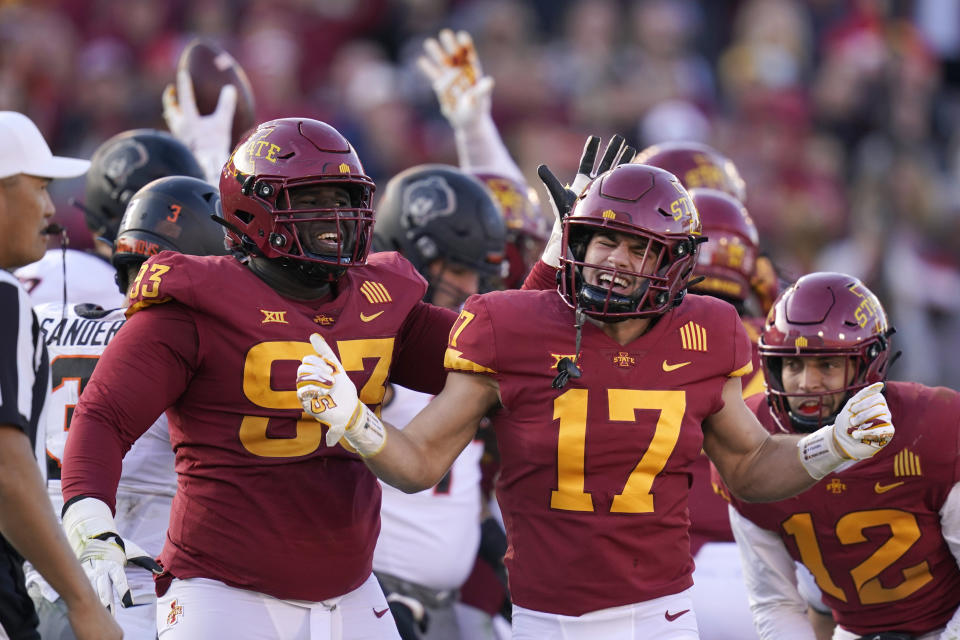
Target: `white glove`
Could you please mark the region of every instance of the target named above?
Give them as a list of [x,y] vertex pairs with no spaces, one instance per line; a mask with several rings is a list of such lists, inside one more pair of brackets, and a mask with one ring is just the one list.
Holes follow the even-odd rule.
[[631,161],[637,152],[634,148],[624,144],[623,136],[615,135],[609,141],[599,165],[594,166],[601,138],[594,136],[589,136],[585,144],[581,157],[578,172],[570,186],[564,187],[546,165],[539,165],[538,174],[546,188],[549,203],[554,216],[553,228],[541,258],[543,262],[555,268],[559,268],[559,259],[561,251],[562,231],[562,219],[570,213],[577,198],[595,177],[615,167]]
[[438,39],[429,38],[424,41],[425,55],[420,56],[417,63],[422,72],[429,78],[439,101],[442,114],[455,129],[469,126],[485,116],[489,116],[491,109],[491,95],[494,84],[493,78],[483,74],[471,35],[463,30],[455,33],[447,28],[440,32]]
[[70,505],[63,515],[62,523],[69,541],[82,566],[104,606],[115,613],[118,599],[123,607],[130,607],[134,604],[123,567],[130,562],[158,574],[162,572],[162,568],[142,549],[131,541],[124,541],[117,532],[111,511],[105,503],[95,498],[83,498]]
[[162,95],[163,117],[171,133],[191,150],[204,171],[207,181],[215,186],[219,184],[220,174],[232,150],[231,145],[232,125],[237,102],[237,88],[230,84],[225,85],[221,90],[215,111],[207,116],[199,114],[195,100],[192,80],[187,69],[179,69],[176,76],[176,87],[168,84]]
[[383,448],[386,438],[386,431],[380,419],[365,405],[359,400],[356,388],[330,347],[320,334],[314,333],[309,338],[317,355],[306,355],[297,371],[297,394],[304,411],[320,422],[327,425],[326,444],[330,447],[334,446],[343,438],[364,457],[373,456]]
[[873,456],[889,443],[895,432],[890,411],[885,398],[882,394],[883,383],[879,382],[862,389],[848,400],[838,415],[834,424],[826,426],[802,438],[798,443],[798,450],[801,462],[811,477],[819,480],[845,461],[860,460]]

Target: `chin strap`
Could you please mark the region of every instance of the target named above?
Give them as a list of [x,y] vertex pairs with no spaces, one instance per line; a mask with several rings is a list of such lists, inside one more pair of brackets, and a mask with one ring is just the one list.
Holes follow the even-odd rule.
[[580,378],[582,373],[578,365],[581,355],[582,328],[585,321],[586,316],[583,310],[578,306],[575,312],[575,323],[576,335],[575,344],[576,348],[574,361],[567,357],[561,358],[556,366],[558,373],[552,382],[551,387],[555,389],[561,389],[566,385],[570,378]]

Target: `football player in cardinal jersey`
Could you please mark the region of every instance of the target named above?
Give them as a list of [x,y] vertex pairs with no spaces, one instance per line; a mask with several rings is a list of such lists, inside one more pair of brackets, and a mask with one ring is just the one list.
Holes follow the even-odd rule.
[[380,488],[353,448],[324,443],[325,428],[303,412],[295,390],[295,368],[312,349],[306,337],[315,331],[326,337],[369,406],[357,415],[373,426],[389,379],[422,392],[437,392],[442,387],[444,342],[456,314],[421,302],[427,285],[410,263],[392,251],[371,255],[373,185],[349,142],[331,126],[305,117],[263,122],[237,145],[220,178],[220,195],[232,256],[200,257],[161,253],[146,261],[132,287],[126,324],[106,349],[76,409],[62,469],[66,519],[77,509],[80,536],[89,542],[116,530],[112,515],[123,454],[166,409],[179,481],[160,561],[165,572],[157,578],[159,632],[163,638],[258,637],[359,639],[397,637],[394,621],[370,567],[379,527]]
[[[756,626],[763,639],[811,639],[815,637],[805,615],[806,603],[798,592],[793,569],[794,561],[802,562],[813,575],[837,623],[833,636],[837,640],[865,638],[910,638],[918,640],[946,640],[960,637],[960,393],[946,388],[930,388],[916,383],[886,382],[884,393],[897,429],[893,442],[872,458],[857,465],[839,467],[811,489],[792,498],[767,504],[749,504],[733,497],[729,515],[742,556]],[[779,297],[766,323],[759,346],[768,389],[765,396],[754,396],[748,403],[769,432],[809,433],[834,420],[846,399],[869,385],[884,382],[891,361],[890,328],[881,302],[856,278],[836,273],[816,273],[802,277]]]
[[[382,485],[381,530],[374,555],[373,568],[383,586],[403,639],[457,640],[461,635],[454,608],[458,590],[470,573],[480,545],[481,517],[480,462],[484,446],[476,439],[467,445],[437,486],[409,495],[387,484]],[[405,170],[390,180],[378,204],[374,247],[395,250],[410,260],[429,284],[424,300],[458,312],[468,296],[490,289],[490,282],[499,282],[503,264],[506,228],[492,196],[477,179],[453,167],[442,165],[424,165]],[[400,429],[429,402],[431,396],[391,384],[392,397],[384,403],[382,418]],[[419,632],[411,622],[421,623]]]
[[[136,565],[126,569],[127,599],[123,607],[112,607],[126,637],[148,639],[157,636],[155,598],[151,572],[143,568],[158,568],[153,561],[163,546],[176,479],[166,417],[162,414],[125,456],[117,492],[115,522],[124,539],[127,562],[137,558]],[[224,229],[210,218],[219,212],[218,190],[199,178],[174,176],[152,181],[132,195],[117,229],[113,262],[116,284],[124,296],[144,260],[165,249],[193,255],[224,255]],[[101,354],[125,322],[123,309],[106,309],[94,304],[46,303],[35,307],[50,353],[52,388],[47,416],[48,492],[59,514],[63,507],[60,466],[76,404],[93,372]],[[27,580],[41,619],[41,632],[44,638],[70,638],[57,594],[33,571]],[[68,536],[75,546],[78,539]]]
[[120,308],[124,303],[123,292],[118,292],[114,284],[114,270],[110,263],[118,228],[127,205],[136,191],[155,179],[175,175],[203,178],[203,172],[190,150],[167,132],[149,129],[136,129],[120,133],[108,139],[95,150],[86,179],[84,203],[76,203],[83,211],[87,227],[95,239],[93,250],[50,249],[40,261],[17,270],[15,274],[25,285],[35,303],[92,303],[107,309]]
[[443,391],[401,431],[371,420],[358,401],[355,387],[322,339],[312,340],[322,356],[308,359],[318,382],[300,392],[307,410],[362,453],[368,466],[383,480],[411,493],[435,485],[475,432],[476,423],[491,410],[502,462],[497,490],[510,544],[507,553],[515,638],[698,637],[690,591],[693,565],[687,530],[688,467],[703,447],[736,494],[747,500],[776,500],[802,491],[844,461],[872,456],[894,436],[886,407],[875,386],[862,391],[847,404],[835,422],[807,436],[771,437],[743,403],[740,377],[752,368],[750,343],[733,306],[711,297],[683,295],[700,245],[700,219],[686,191],[671,173],[643,165],[623,164],[597,176],[576,202],[545,167],[552,199],[563,214],[560,291],[511,290],[470,297],[449,335],[445,364],[450,372]]

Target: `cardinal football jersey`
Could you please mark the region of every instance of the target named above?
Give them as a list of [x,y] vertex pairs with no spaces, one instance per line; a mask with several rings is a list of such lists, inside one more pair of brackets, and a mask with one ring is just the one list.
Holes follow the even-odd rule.
[[751,346],[733,306],[716,299],[691,295],[655,323],[644,335],[627,345],[619,345],[591,323],[584,323],[580,364],[582,375],[558,390],[551,387],[559,360],[575,354],[574,313],[554,291],[503,291],[470,298],[450,332],[445,363],[449,370],[494,376],[499,385],[502,407],[493,419],[502,463],[496,491],[510,542],[506,558],[513,601],[524,608],[570,616],[681,592],[692,584],[687,502],[691,464],[701,452],[703,419],[722,409],[721,389],[730,376],[740,376],[751,371]]
[[[960,570],[940,532],[939,510],[960,477],[960,393],[944,388],[930,388],[914,383],[890,382],[884,392],[897,431],[891,443],[873,457],[827,477],[799,496],[773,503],[760,504],[731,500],[737,511],[762,528],[779,533],[790,555],[810,569],[838,624],[855,633],[864,635],[891,630],[919,634],[944,626],[960,605]],[[748,403],[769,431],[778,432],[763,396]]]
[[[711,464],[706,455],[702,454],[692,464],[691,471],[693,477],[689,498],[691,524],[690,528],[691,548],[694,556],[706,542],[734,542],[727,512],[727,502],[718,496],[712,485],[711,474]],[[761,370],[757,341],[764,320],[757,318],[742,318],[743,325],[751,344],[753,370],[742,377],[743,397],[747,398],[763,391],[763,375]]]
[[127,323],[105,352],[75,412],[63,470],[64,498],[87,494],[111,503],[118,455],[167,407],[179,483],[161,563],[175,578],[204,577],[281,598],[318,601],[341,595],[360,586],[368,578],[379,525],[380,491],[375,478],[346,443],[328,448],[324,441],[324,426],[303,412],[295,392],[296,369],[304,356],[312,353],[309,334],[319,332],[333,348],[357,388],[361,400],[378,412],[391,372],[405,385],[435,394],[443,384],[443,336],[448,333],[455,314],[420,302],[427,285],[413,267],[396,253],[375,253],[364,267],[351,268],[337,281],[335,297],[304,302],[281,296],[233,257],[195,257],[164,252],[147,261],[134,286]]

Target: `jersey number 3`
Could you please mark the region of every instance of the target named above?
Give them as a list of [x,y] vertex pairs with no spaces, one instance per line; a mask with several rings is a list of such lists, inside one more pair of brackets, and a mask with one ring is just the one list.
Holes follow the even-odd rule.
[[[654,434],[649,446],[630,474],[625,485],[612,501],[610,511],[616,513],[649,513],[654,511],[654,499],[652,487],[655,478],[664,468],[677,443],[685,410],[685,390],[674,390],[607,389],[609,417],[610,421],[636,422],[636,410],[657,410],[659,414]],[[559,428],[557,454],[558,488],[552,492],[550,505],[553,509],[587,512],[594,511],[593,496],[584,490],[587,413],[589,391],[585,389],[571,389],[554,400],[554,420],[559,420]]]

